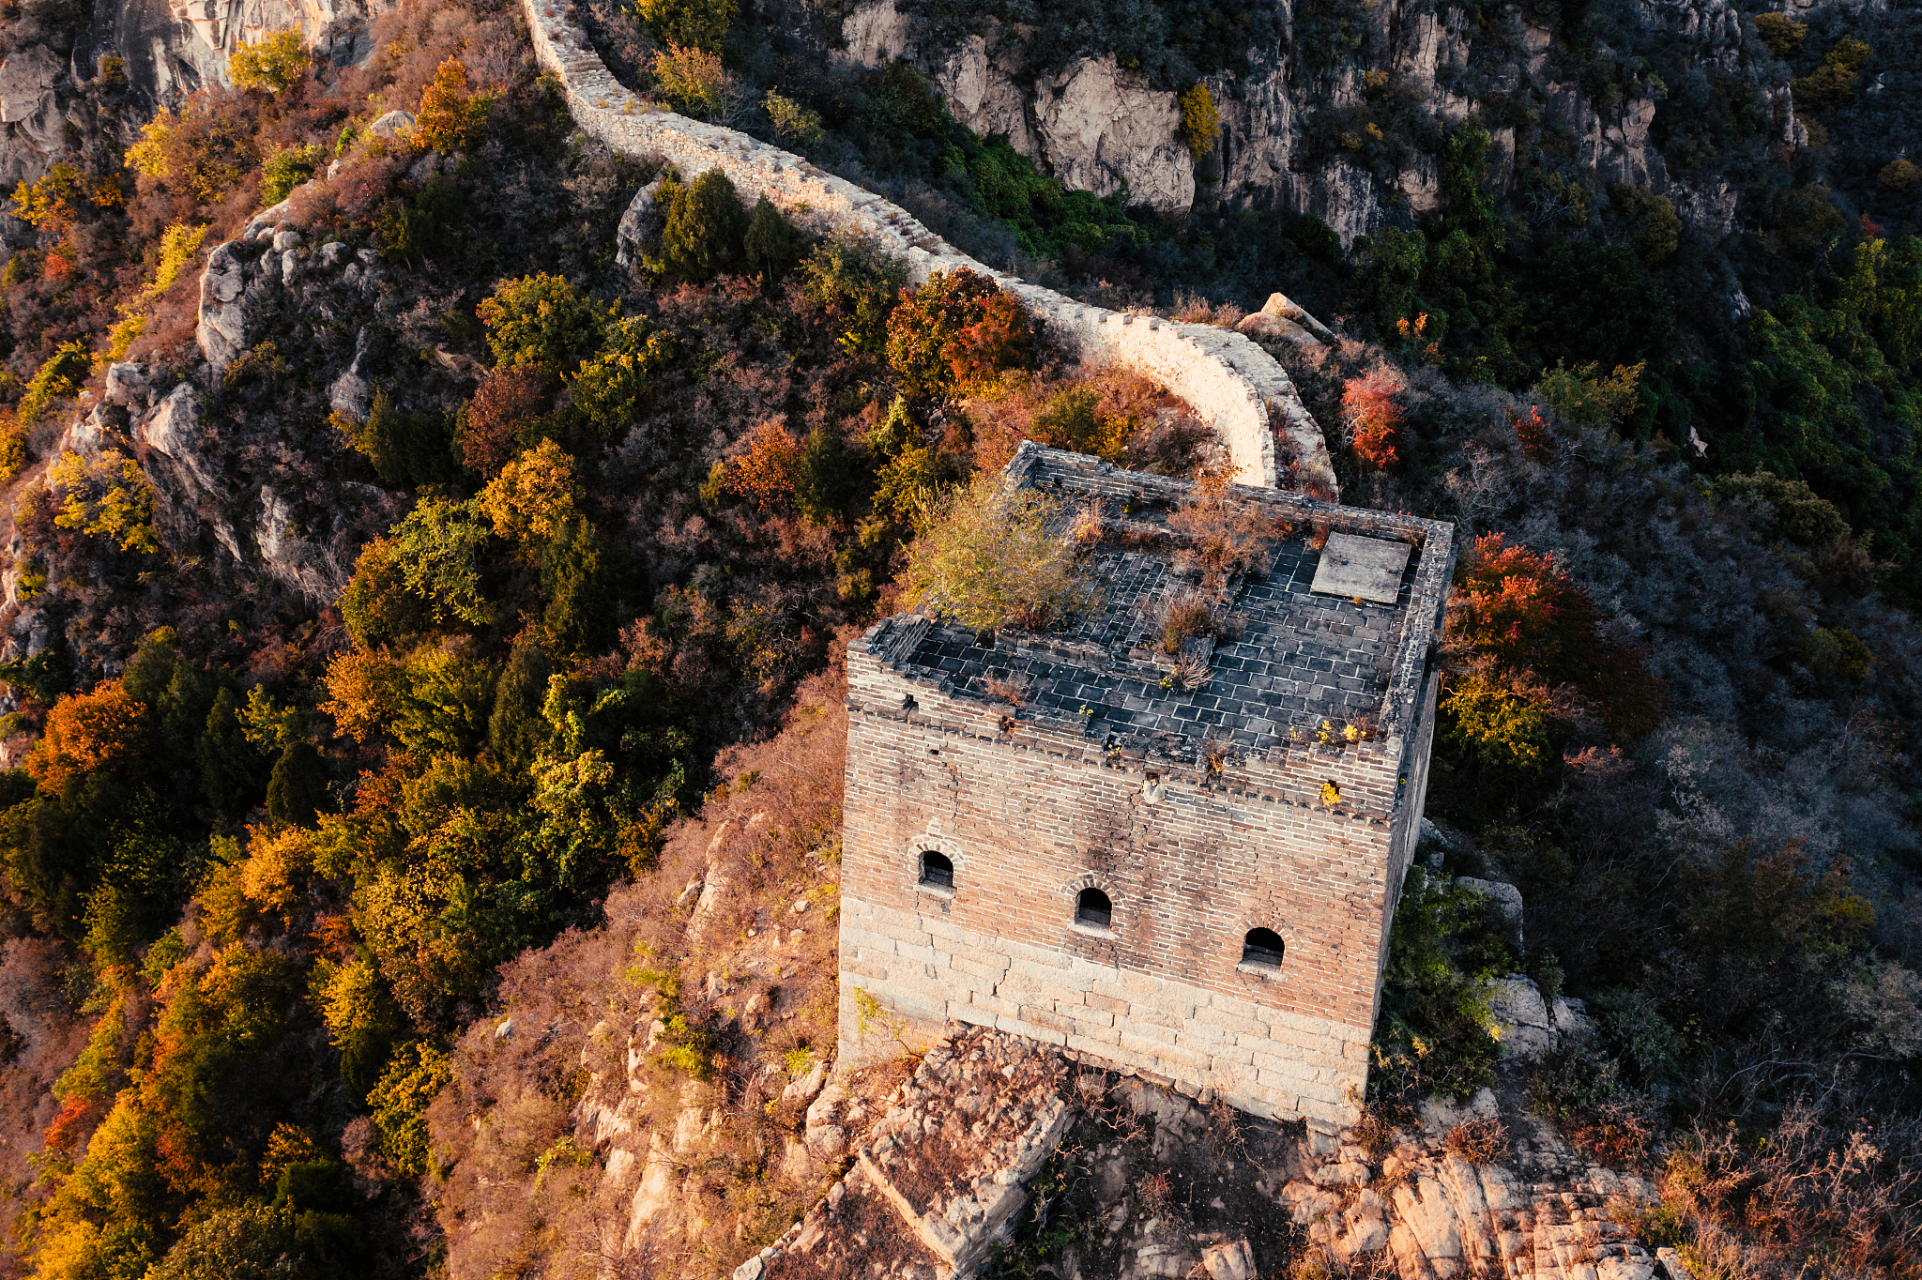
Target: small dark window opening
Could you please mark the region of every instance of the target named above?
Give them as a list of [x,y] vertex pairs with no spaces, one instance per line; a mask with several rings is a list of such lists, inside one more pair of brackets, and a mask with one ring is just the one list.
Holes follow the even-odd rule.
[[954,871],[951,859],[938,852],[928,851],[921,854],[920,883],[925,886],[947,889],[954,888]]
[[1077,923],[1102,928],[1110,928],[1112,920],[1112,902],[1104,892],[1095,888],[1082,889],[1078,896],[1075,917]]
[[1245,936],[1241,963],[1269,968],[1278,968],[1282,963],[1285,945],[1283,939],[1274,931],[1264,928],[1256,928],[1248,932]]

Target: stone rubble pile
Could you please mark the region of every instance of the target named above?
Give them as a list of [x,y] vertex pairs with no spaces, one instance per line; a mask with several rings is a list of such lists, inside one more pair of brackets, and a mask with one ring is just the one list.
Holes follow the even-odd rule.
[[[1617,1220],[1629,1212],[1660,1200],[1652,1183],[1580,1160],[1544,1122],[1531,1125],[1531,1135],[1516,1142],[1509,1163],[1475,1164],[1444,1145],[1455,1116],[1447,1108],[1433,1108],[1422,1133],[1379,1159],[1357,1143],[1353,1129],[1333,1137],[1310,1134],[1307,1143],[1312,1162],[1305,1177],[1284,1184],[1279,1197],[1313,1245],[1344,1266],[1355,1266],[1385,1249],[1400,1280],[1447,1280],[1462,1275],[1511,1277],[1515,1280],[1688,1280],[1687,1275],[1636,1243],[1632,1229]],[[1470,1107],[1470,1114],[1495,1114],[1491,1094]]]
[[[1026,1184],[1054,1151],[1074,1114],[1062,1091],[1064,1065],[1052,1050],[1020,1037],[980,1027],[956,1031],[929,1052],[855,1156],[854,1167],[805,1218],[778,1241],[734,1271],[737,1280],[798,1280],[871,1274],[917,1280],[973,1274],[1027,1200]],[[808,1111],[808,1143],[830,1145],[825,1130],[845,1131],[816,1121],[830,1117],[836,1104],[825,1092]]]
[[[1491,1089],[1460,1106],[1428,1102],[1420,1122],[1366,1146],[1362,1131],[1242,1120],[1277,1135],[1281,1154],[1252,1138],[1243,1154],[1224,1158],[1217,1145],[1220,1121],[1207,1104],[1137,1075],[1105,1091],[1114,1106],[1149,1123],[1153,1162],[1162,1168],[1218,1161],[1229,1179],[1244,1179],[1300,1232],[1294,1255],[1401,1280],[1496,1276],[1517,1280],[1692,1280],[1671,1250],[1652,1251],[1637,1242],[1631,1222],[1660,1197],[1647,1179],[1602,1167],[1569,1148],[1549,1121],[1500,1107]],[[886,1280],[953,1280],[974,1274],[1018,1218],[1031,1180],[1070,1129],[1081,1101],[1102,1096],[1058,1050],[988,1028],[950,1028],[859,1147],[848,1174],[788,1234],[734,1270],[735,1280],[826,1280],[868,1275]],[[1242,1233],[1187,1225],[1179,1208],[1144,1217],[1119,1149],[1090,1152],[1105,1211],[1095,1237],[1122,1254],[1115,1280],[1208,1276],[1212,1280],[1254,1280],[1257,1256]],[[839,1082],[809,1078],[795,1085],[801,1098],[820,1088],[808,1110],[807,1142],[822,1157],[845,1150],[847,1094]],[[1510,979],[1509,1009],[1541,1007],[1545,1035],[1586,1035],[1578,1002],[1543,1002],[1526,979]],[[1477,1164],[1449,1141],[1458,1126],[1477,1119],[1505,1123],[1508,1135],[1491,1158]]]

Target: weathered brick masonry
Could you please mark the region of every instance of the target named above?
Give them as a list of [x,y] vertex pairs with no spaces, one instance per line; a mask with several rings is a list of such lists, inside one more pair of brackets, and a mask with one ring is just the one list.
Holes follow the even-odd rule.
[[[1209,683],[1188,693],[1173,686],[1139,602],[1177,588],[1167,535],[1140,551],[1152,515],[1123,520],[1135,534],[1093,557],[1108,598],[1100,614],[1067,635],[986,637],[911,615],[882,621],[851,647],[841,935],[843,1062],[877,1051],[877,1019],[856,993],[869,992],[889,1019],[925,1034],[949,1019],[998,1027],[1220,1094],[1250,1112],[1340,1123],[1353,1113],[1347,1091],[1363,1086],[1394,904],[1419,824],[1435,698],[1430,659],[1452,558],[1450,525],[1323,504],[1291,493],[1234,488],[1234,501],[1299,529],[1274,549],[1262,571],[1228,589],[1246,630],[1213,649]],[[1176,507],[1190,487],[1027,445],[1011,466],[1011,482],[1049,488],[1077,502],[1106,497],[1111,511]],[[1415,544],[1392,605],[1310,593],[1319,556],[1306,537],[1320,528]],[[1279,967],[1241,963],[1246,934],[1270,928],[1287,944]],[[1114,910],[1109,929],[1075,922],[1076,894],[1089,886],[1107,893]],[[921,855],[932,850],[952,861],[953,887],[921,883]],[[1026,687],[1019,707],[990,695],[988,680]],[[1351,743],[1339,731],[1349,723],[1370,733]]]

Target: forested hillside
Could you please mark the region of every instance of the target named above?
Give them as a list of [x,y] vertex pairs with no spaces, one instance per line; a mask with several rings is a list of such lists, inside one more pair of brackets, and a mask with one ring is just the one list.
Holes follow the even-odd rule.
[[[233,55],[227,85],[164,91],[129,75],[103,5],[21,2],[1,12],[7,160],[22,176],[0,220],[0,466],[8,481],[0,793],[0,1269],[40,1277],[721,1274],[783,1231],[847,1155],[801,1139],[832,1043],[839,649],[868,622],[918,601],[957,545],[1001,572],[1030,571],[987,484],[1026,438],[1163,474],[1220,479],[1224,455],[1190,407],[1139,375],[1070,361],[1011,295],[967,272],[908,288],[905,266],[855,239],[813,236],[726,180],[613,154],[576,131],[512,4],[408,0],[351,39],[266,38]],[[1429,813],[1440,826],[1401,905],[1367,1106],[1382,1125],[1494,1078],[1486,979],[1513,972],[1588,1003],[1600,1038],[1530,1077],[1531,1104],[1587,1152],[1658,1178],[1665,1206],[1632,1227],[1706,1276],[1917,1276],[1922,1258],[1922,857],[1912,765],[1922,693],[1922,504],[1915,451],[1922,410],[1922,173],[1912,161],[1922,13],[1910,4],[1769,11],[1602,0],[1549,8],[1218,4],[834,6],[590,0],[573,11],[625,83],[666,105],[774,141],[893,199],[981,260],[1098,303],[1231,327],[1280,289],[1335,328],[1334,342],[1265,337],[1325,432],[1347,502],[1454,521],[1461,542]],[[1187,201],[1134,199],[1125,148],[1074,166],[1047,133],[1086,59],[1170,123],[1156,166],[1187,175]],[[1511,881],[1527,903],[1519,944],[1441,874]],[[963,101],[956,59],[978,47],[999,98]],[[851,1084],[855,1110],[886,1095],[887,1072]],[[1023,596],[1006,624],[1047,624]]]

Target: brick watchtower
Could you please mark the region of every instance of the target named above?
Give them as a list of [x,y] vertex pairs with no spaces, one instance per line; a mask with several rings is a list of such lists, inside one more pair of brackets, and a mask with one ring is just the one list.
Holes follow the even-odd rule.
[[[1395,902],[1419,829],[1435,710],[1433,656],[1452,563],[1452,525],[1234,485],[1212,508],[1217,517],[1278,536],[1246,570],[1208,588],[1184,573],[1193,541],[1194,486],[1027,444],[1009,466],[1009,483],[1057,494],[1103,518],[1103,538],[1085,560],[1102,590],[1099,608],[1067,632],[982,634],[910,614],[882,621],[851,646],[840,941],[842,1058],[851,1064],[875,1053],[877,1024],[924,1035],[951,1019],[1022,1033],[1090,1059],[1214,1091],[1249,1112],[1341,1124],[1354,1114],[1346,1091],[1363,1087]],[[1220,628],[1163,654],[1167,602],[1204,603]]]

